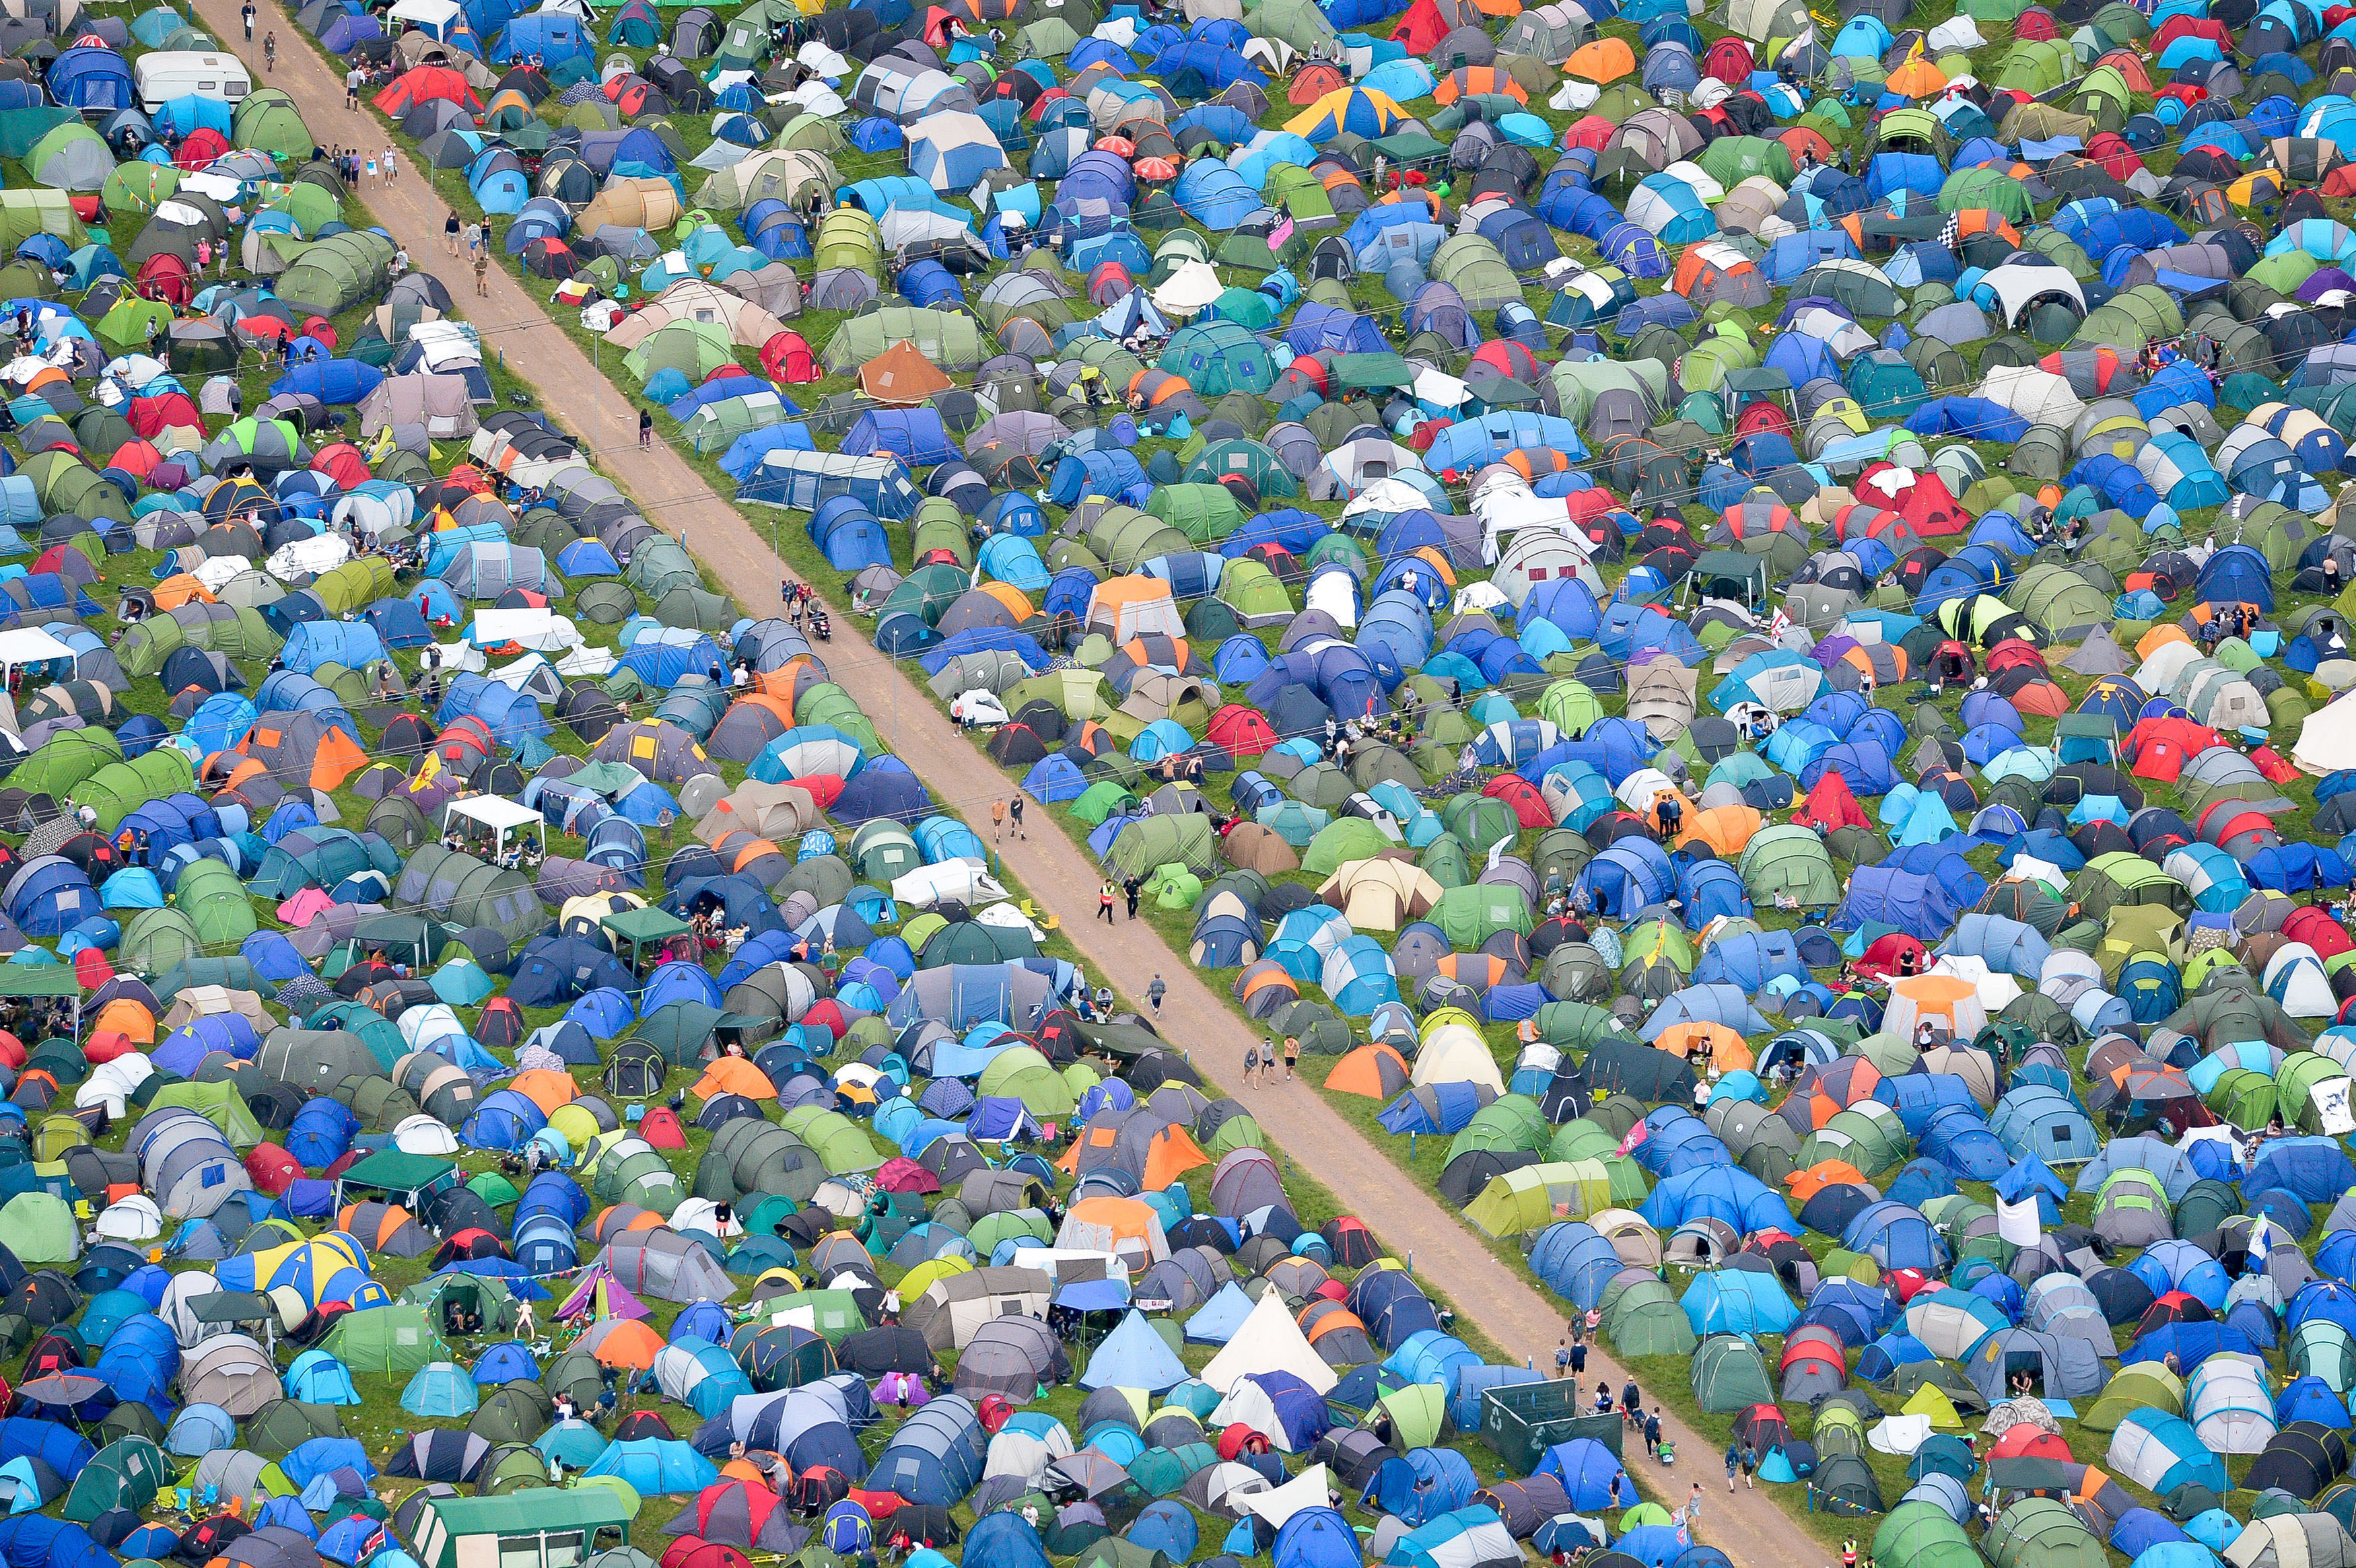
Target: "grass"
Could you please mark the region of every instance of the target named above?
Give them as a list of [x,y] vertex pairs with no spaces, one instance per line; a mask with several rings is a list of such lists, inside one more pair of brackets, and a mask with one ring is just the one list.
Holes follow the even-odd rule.
[[[1434,1191],[1447,1156],[1430,1138],[1407,1144],[1377,1134],[1373,1106],[1349,1096],[1328,1093],[1327,1102],[1427,1189]],[[1640,1364],[1638,1371],[1649,1388],[1713,1441],[1723,1440],[1726,1420],[1695,1410],[1678,1367],[1665,1362]],[[841,586],[799,528],[781,528],[772,517],[773,544],[789,566],[844,608]],[[1173,948],[1174,964],[1191,933],[1191,918],[1183,910],[1162,910],[1149,901],[1147,917]],[[897,171],[898,157],[885,155],[863,161],[853,155],[836,159],[847,180]],[[552,322],[600,360],[603,355],[596,339],[567,311],[551,309]],[[2284,820],[2285,836],[2294,839],[2307,834],[2313,820],[2313,803],[2302,784],[2295,788],[2300,809]],[[814,313],[790,324],[820,347],[841,318]],[[1904,1488],[1898,1462],[1868,1453],[1890,1498]],[[1804,1523],[1830,1549],[1847,1528],[1820,1515],[1806,1515]],[[446,170],[432,174],[437,193],[468,209],[461,180]],[[2220,522],[2213,515],[2195,512],[2184,518],[2181,538],[2195,542]],[[683,118],[672,125],[688,157],[701,149],[700,123]],[[2100,1438],[2072,1426],[2064,1432],[2079,1456],[2099,1458]],[[1352,294],[1365,307],[1389,308],[1372,279],[1355,282]],[[1502,1065],[1509,1070],[1515,1047],[1506,1029],[1494,1027],[1487,1032]],[[1700,1473],[1707,1483],[1717,1476],[1712,1456],[1696,1456],[1680,1463],[1679,1474]],[[706,453],[682,453],[718,490],[725,479]],[[1983,443],[1974,449],[1991,473],[1999,473],[2006,449]],[[1205,790],[1218,810],[1231,807],[1225,780],[1214,776]],[[1517,1248],[1503,1241],[1490,1241],[1491,1250],[1514,1267],[1523,1267]],[[845,378],[828,378],[808,389],[813,396],[845,390],[851,383]],[[1993,47],[1976,53],[1973,63],[1987,74],[2003,50]],[[1068,830],[1084,838],[1086,827],[1060,807],[1049,812]],[[2164,149],[2146,161],[2163,176],[2173,161],[2172,151]],[[2055,672],[2073,702],[2083,695],[2085,683]],[[1566,247],[1574,255],[1592,261],[1595,253],[1583,240],[1570,240]],[[1558,133],[1571,117],[1543,109],[1540,114]],[[1791,917],[1762,911],[1760,923],[1770,928],[1791,923]],[[677,445],[677,428],[658,410],[658,428]],[[1331,521],[1340,509],[1330,504],[1306,507]],[[894,539],[900,566],[907,566],[905,534]],[[1547,295],[1533,286],[1526,297],[1542,312]],[[1633,39],[1634,28],[1613,23],[1604,32]],[[1974,857],[1983,871],[1993,869],[1987,850]],[[1967,366],[1978,360],[1976,346],[1964,350]],[[2308,602],[2286,603],[2284,619]],[[521,276],[527,286],[544,291],[544,283]],[[1827,1248],[1826,1239],[1810,1237],[1811,1249]],[[1809,1430],[1804,1413],[1797,1413],[1801,1435]],[[2121,641],[2131,644],[2134,627],[2123,627]],[[1966,1183],[1965,1190],[1985,1200],[1988,1195]],[[1162,449],[1159,443],[1148,443],[1141,455]],[[1617,711],[1617,699],[1609,699],[1606,709]],[[2072,1058],[2083,1071],[2083,1051]]]

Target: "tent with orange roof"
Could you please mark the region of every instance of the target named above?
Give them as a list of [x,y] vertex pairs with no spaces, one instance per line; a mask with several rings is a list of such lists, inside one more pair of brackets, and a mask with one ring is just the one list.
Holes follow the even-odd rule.
[[687,1090],[691,1097],[707,1100],[722,1094],[734,1094],[755,1100],[775,1100],[777,1092],[767,1076],[749,1060],[742,1057],[722,1056],[711,1061],[699,1080]]

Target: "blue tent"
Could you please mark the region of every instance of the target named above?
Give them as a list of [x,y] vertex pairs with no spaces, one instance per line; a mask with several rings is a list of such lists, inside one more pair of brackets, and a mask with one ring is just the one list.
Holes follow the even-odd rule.
[[1182,1362],[1141,1312],[1131,1311],[1098,1344],[1079,1379],[1079,1387],[1089,1390],[1106,1387],[1136,1388],[1158,1395],[1185,1381],[1189,1374]]
[[584,1477],[614,1476],[626,1481],[643,1497],[662,1494],[691,1494],[719,1480],[718,1468],[690,1444],[673,1439],[648,1438],[614,1441],[583,1473]]
[[1750,1336],[1783,1333],[1791,1327],[1798,1313],[1775,1275],[1747,1270],[1729,1269],[1699,1273],[1679,1301],[1697,1337],[1723,1332]]

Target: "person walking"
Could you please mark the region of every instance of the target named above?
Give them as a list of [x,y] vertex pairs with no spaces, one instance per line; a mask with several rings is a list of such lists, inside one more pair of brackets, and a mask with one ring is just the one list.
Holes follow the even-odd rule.
[[1160,974],[1156,971],[1147,990],[1147,997],[1153,1014],[1157,1019],[1161,1016],[1163,1001],[1167,993],[1167,987]]
[[454,207],[447,213],[444,227],[444,233],[445,251],[455,258],[459,252],[459,240],[462,226],[460,217]]
[[477,244],[474,255],[475,293],[477,297],[488,297],[487,272],[489,264],[487,249]]
[[1108,927],[1114,923],[1113,912],[1116,896],[1116,886],[1109,879],[1101,884],[1099,895],[1099,916]]
[[345,80],[347,91],[347,110],[355,112],[359,109],[360,89],[366,80],[365,71],[356,64],[348,70]]
[[263,43],[263,52],[266,74],[274,73],[274,64],[277,47],[273,29],[266,33]]
[[1738,1440],[1730,1444],[1724,1456],[1724,1465],[1729,1493],[1735,1489],[1735,1479],[1740,1465],[1740,1444]]
[[257,9],[252,0],[246,0],[241,11],[245,43],[252,45]]
[[1588,1358],[1588,1347],[1585,1339],[1575,1336],[1570,1346],[1570,1370],[1574,1379],[1583,1378]]
[[1702,1488],[1700,1482],[1693,1482],[1686,1508],[1686,1520],[1688,1530],[1697,1525],[1702,1511]]
[[1300,1047],[1298,1036],[1289,1034],[1284,1040],[1284,1061],[1287,1083],[1295,1079]]
[[1008,811],[1007,802],[1002,799],[992,802],[991,817],[993,827],[993,843],[1001,842]]
[[641,450],[651,449],[654,425],[651,409],[641,409],[638,421],[638,444]]
[[1020,838],[1027,841],[1027,831],[1024,827],[1024,800],[1019,793],[1012,797],[1010,804],[1010,824]]
[[1129,919],[1134,921],[1138,916],[1141,896],[1141,880],[1132,874],[1125,879],[1121,886]]
[[1759,1457],[1757,1450],[1752,1443],[1747,1440],[1743,1444],[1740,1459],[1745,1488],[1749,1490],[1756,1490],[1754,1477],[1758,1466]]
[[1644,1431],[1647,1452],[1657,1457],[1662,1442],[1663,1433],[1663,1422],[1660,1409],[1657,1405],[1646,1415]]

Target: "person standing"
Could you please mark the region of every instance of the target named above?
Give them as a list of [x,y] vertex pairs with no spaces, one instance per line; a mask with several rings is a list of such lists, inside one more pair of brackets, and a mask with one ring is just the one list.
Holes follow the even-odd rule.
[[638,425],[638,444],[641,450],[651,449],[654,425],[651,409],[642,409],[639,413]]
[[252,41],[257,9],[252,0],[245,0],[241,12],[245,42],[250,45]]
[[1101,884],[1099,894],[1099,916],[1108,927],[1114,923],[1113,912],[1116,895],[1115,884],[1108,879]]
[[1284,1040],[1284,1061],[1287,1082],[1291,1082],[1295,1078],[1300,1047],[1298,1036],[1289,1034]]
[[459,241],[462,226],[460,217],[454,207],[447,212],[444,227],[445,251],[455,258],[459,253]]
[[1644,1431],[1647,1451],[1657,1458],[1662,1441],[1663,1428],[1661,1413],[1657,1404],[1646,1417]]
[[991,808],[991,817],[993,827],[993,843],[1001,842],[1008,811],[1008,803],[1001,799],[993,802]]
[[1019,792],[1012,797],[1010,803],[1010,823],[1019,837],[1027,841],[1027,831],[1024,827],[1024,800]]
[[345,80],[348,111],[358,112],[359,106],[360,90],[366,79],[364,70],[355,63],[348,71]]
[[487,248],[477,244],[474,255],[475,293],[477,297],[488,297],[487,272],[489,265]]
[[1129,920],[1134,921],[1138,916],[1141,896],[1141,880],[1131,874],[1123,880],[1122,889]]

